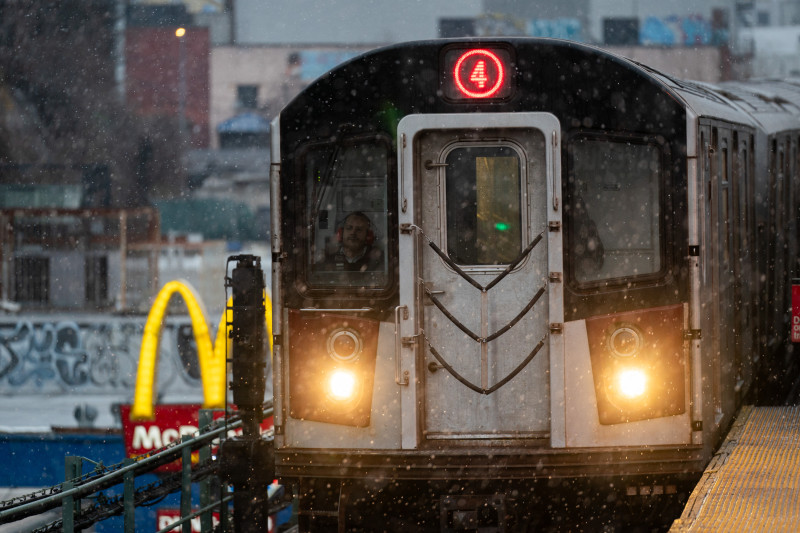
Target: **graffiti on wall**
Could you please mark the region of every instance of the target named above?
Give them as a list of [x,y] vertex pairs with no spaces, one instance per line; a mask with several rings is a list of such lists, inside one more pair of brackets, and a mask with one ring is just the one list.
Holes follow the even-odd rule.
[[[728,42],[729,35],[727,29],[721,24],[714,24],[702,15],[697,14],[686,16],[675,15],[663,17],[651,16],[645,18],[640,22],[639,33],[639,44],[655,46],[682,46],[705,45],[719,45]],[[534,37],[538,37],[564,39],[581,42],[586,40],[580,20],[576,18],[564,17],[552,19],[532,19],[527,21],[526,35]],[[509,34],[505,33],[495,33],[495,35]]]
[[[45,320],[20,317],[16,319],[0,320],[0,394],[51,393],[121,394],[127,397],[133,393],[144,324],[144,318],[116,318],[100,317],[93,321]],[[200,396],[202,387],[191,326],[187,321],[167,321],[162,330],[159,348],[158,381],[162,390]]]
[[727,30],[714,28],[711,22],[700,15],[680,16],[674,15],[666,17],[658,17],[652,16],[644,18],[640,31],[640,43],[644,45],[657,45],[668,46],[683,45],[687,46],[698,45],[718,45],[727,41]]
[[565,39],[576,41],[583,41],[581,22],[575,18],[558,18],[556,19],[536,19],[528,21],[527,34],[534,37]]

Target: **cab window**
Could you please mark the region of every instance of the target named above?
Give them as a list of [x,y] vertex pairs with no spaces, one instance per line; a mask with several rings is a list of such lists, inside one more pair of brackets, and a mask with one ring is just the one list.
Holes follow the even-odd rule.
[[578,286],[608,283],[610,279],[626,282],[632,278],[658,276],[664,268],[662,213],[662,161],[660,145],[642,140],[596,138],[584,137],[574,139],[570,146],[570,172],[568,182],[568,204],[565,210],[568,227],[567,258],[572,281]]
[[389,142],[373,136],[366,139],[354,139],[315,146],[304,153],[302,160],[306,197],[304,209],[306,236],[304,258],[305,281],[310,288],[346,288],[351,287],[383,289],[389,286],[388,231],[388,182],[390,159]]

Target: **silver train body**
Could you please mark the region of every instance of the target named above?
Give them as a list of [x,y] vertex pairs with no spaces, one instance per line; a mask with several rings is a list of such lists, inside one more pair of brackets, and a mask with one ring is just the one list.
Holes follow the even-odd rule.
[[[686,479],[702,472],[741,403],[753,395],[776,390],[791,361],[785,357],[789,328],[790,280],[798,274],[800,82],[740,82],[715,86],[675,79],[596,48],[555,40],[500,39],[476,41],[447,40],[394,45],[351,60],[314,82],[284,109],[273,125],[272,211],[276,475],[299,483],[302,512],[334,512],[346,486],[371,490],[441,481],[438,505],[476,481],[491,495],[508,494],[518,482],[546,479]],[[351,271],[325,258],[342,250],[341,227],[352,211],[369,220],[370,250],[379,250],[377,264]]]

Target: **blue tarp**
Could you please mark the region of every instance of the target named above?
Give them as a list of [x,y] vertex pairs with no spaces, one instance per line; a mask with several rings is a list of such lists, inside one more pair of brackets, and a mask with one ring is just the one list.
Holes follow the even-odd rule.
[[[112,466],[122,462],[125,457],[124,443],[121,433],[97,434],[0,434],[0,455],[3,459],[3,466],[0,470],[0,487],[44,488],[57,485],[64,481],[65,471],[65,456],[79,456],[89,459],[83,462],[83,474],[92,472],[95,464],[101,463],[106,466]],[[135,511],[136,531],[158,531],[156,513],[159,508],[180,509],[180,492],[175,492],[151,506],[138,506]],[[124,522],[123,516],[115,516],[96,523],[93,530],[99,533],[123,531]],[[136,487],[140,488],[158,482],[160,478],[157,474],[143,474],[136,477]],[[109,498],[122,496],[123,487],[121,483],[102,492]],[[291,518],[292,508],[287,508],[277,515],[277,524],[283,524]],[[199,485],[192,484],[192,500],[194,509],[199,508]]]
[[232,133],[270,133],[270,125],[267,119],[255,113],[249,113],[243,113],[233,117],[221,123],[216,127],[219,134]]

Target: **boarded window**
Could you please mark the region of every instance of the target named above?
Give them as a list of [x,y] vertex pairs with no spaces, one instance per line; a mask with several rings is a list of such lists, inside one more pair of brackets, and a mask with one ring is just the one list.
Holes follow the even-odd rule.
[[47,303],[49,300],[49,258],[43,257],[16,257],[14,260],[14,275],[15,301],[19,302],[40,303]]

